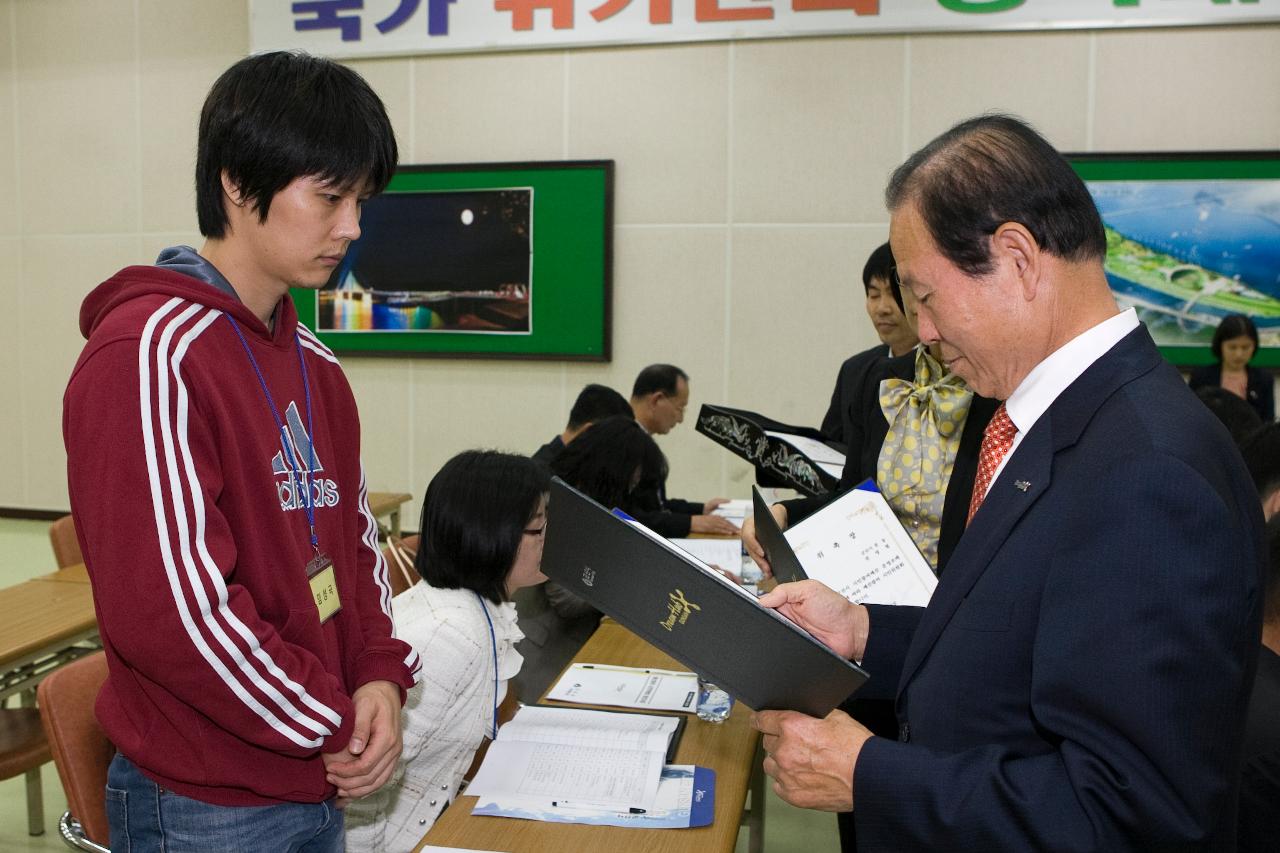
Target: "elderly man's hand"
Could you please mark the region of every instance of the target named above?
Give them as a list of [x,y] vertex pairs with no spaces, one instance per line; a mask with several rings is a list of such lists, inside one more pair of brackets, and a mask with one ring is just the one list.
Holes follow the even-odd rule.
[[761,605],[775,609],[847,659],[860,661],[864,655],[870,627],[869,615],[866,607],[854,604],[818,581],[806,580],[798,582],[782,584],[758,600]]
[[835,812],[852,810],[854,769],[862,746],[872,737],[871,732],[840,710],[834,710],[822,720],[793,711],[763,711],[752,716],[752,723],[763,735],[764,760],[762,769],[773,781],[774,792],[785,801],[797,807]]

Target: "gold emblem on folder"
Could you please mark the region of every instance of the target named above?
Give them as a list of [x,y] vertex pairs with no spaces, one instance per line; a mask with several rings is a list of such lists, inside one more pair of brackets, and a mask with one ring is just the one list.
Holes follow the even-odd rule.
[[667,619],[659,623],[667,630],[671,632],[677,624],[684,625],[693,611],[701,611],[700,606],[688,601],[680,589],[676,589],[669,594],[668,608],[669,612]]

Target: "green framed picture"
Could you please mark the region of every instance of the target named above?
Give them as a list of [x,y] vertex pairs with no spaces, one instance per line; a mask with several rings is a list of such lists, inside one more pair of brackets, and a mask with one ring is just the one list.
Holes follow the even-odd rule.
[[336,353],[355,355],[514,358],[603,361],[610,360],[613,160],[550,162],[399,166],[386,191],[363,206],[360,234],[322,290],[292,290],[300,318]]
[[1260,347],[1251,364],[1262,367],[1280,367],[1280,152],[1144,153],[1140,154],[1072,154],[1066,155],[1090,190],[1104,222],[1107,238],[1106,274],[1121,307],[1134,306],[1168,361],[1186,367],[1215,362],[1209,346],[1217,326],[1228,313],[1250,316],[1259,331]]

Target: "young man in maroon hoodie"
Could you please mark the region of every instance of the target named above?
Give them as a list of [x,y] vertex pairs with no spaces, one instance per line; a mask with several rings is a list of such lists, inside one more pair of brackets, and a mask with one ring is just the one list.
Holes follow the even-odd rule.
[[64,396],[64,425],[71,504],[92,584],[110,674],[95,704],[98,718],[117,749],[106,792],[113,850],[342,850],[342,804],[385,783],[400,752],[400,707],[421,666],[414,650],[393,637],[389,588],[359,458],[360,428],[353,395],[333,353],[297,318],[289,287],[322,287],[359,231],[360,205],[385,187],[398,159],[393,133],[381,101],[357,74],[333,62],[300,54],[274,53],[245,58],[222,75],[209,93],[200,120],[196,178],[202,249],[166,248],[154,266],[129,266],[91,292],[80,311],[87,342]]

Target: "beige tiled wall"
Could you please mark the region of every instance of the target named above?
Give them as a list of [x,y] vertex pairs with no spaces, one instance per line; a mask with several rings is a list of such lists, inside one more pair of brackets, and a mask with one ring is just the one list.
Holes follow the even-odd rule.
[[[432,474],[454,452],[480,444],[529,452],[560,429],[576,391],[587,381],[607,382],[626,393],[638,368],[658,359],[677,362],[692,374],[692,416],[701,402],[729,402],[804,424],[821,418],[841,359],[874,343],[857,282],[862,261],[887,231],[881,192],[887,174],[906,154],[957,119],[995,107],[1024,114],[1065,150],[1280,149],[1280,25],[1131,31],[830,38],[353,61],[388,103],[405,163],[612,157],[617,163],[614,286],[614,361],[608,364],[347,358],[345,363],[363,414],[366,467],[371,488],[421,492]],[[7,329],[0,339],[0,507],[66,508],[59,397],[80,346],[76,308],[88,289],[124,264],[149,261],[166,244],[197,241],[191,173],[199,105],[215,76],[248,49],[247,4],[233,0],[0,0],[0,297]],[[659,440],[672,462],[671,492],[685,497],[744,496],[751,472],[686,426]]]

